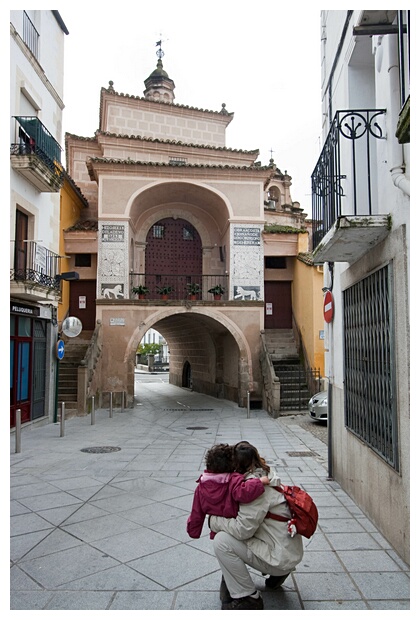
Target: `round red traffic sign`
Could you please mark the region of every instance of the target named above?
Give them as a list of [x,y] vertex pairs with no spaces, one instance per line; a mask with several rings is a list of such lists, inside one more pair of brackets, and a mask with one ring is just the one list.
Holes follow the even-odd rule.
[[332,293],[329,291],[327,291],[324,298],[324,319],[328,324],[332,321],[334,313],[334,303]]

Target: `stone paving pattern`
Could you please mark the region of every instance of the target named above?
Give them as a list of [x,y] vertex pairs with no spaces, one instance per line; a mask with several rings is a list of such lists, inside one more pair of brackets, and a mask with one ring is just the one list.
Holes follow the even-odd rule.
[[[21,451],[17,453],[14,432],[10,439],[11,473],[10,610],[219,610],[220,571],[206,525],[199,540],[190,539],[185,528],[197,479],[204,468],[205,451],[216,442],[232,443],[245,439],[254,444],[286,484],[296,484],[306,489],[317,503],[320,518],[317,532],[311,540],[305,540],[304,559],[278,592],[265,592],[263,575],[252,571],[256,586],[261,590],[266,610],[410,610],[409,569],[381,534],[336,482],[327,478],[327,445],[300,425],[272,418],[263,410],[246,410],[228,401],[205,396],[147,377],[141,382],[134,409],[114,409],[112,419],[106,409],[97,410],[93,425],[90,416],[68,419],[61,437],[59,424],[24,427],[21,438]],[[83,448],[121,448],[110,452],[83,452]]]

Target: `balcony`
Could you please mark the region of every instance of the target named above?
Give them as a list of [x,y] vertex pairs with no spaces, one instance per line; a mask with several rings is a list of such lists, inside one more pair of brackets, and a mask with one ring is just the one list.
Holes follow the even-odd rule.
[[60,256],[52,252],[43,246],[33,241],[24,242],[16,240],[15,262],[14,268],[10,270],[10,295],[22,299],[43,301],[49,299],[57,299],[61,292],[60,279],[56,277],[59,273],[60,261]]
[[17,141],[11,144],[10,152],[12,168],[23,176],[41,192],[55,193],[60,191],[63,181],[63,168],[61,164],[61,147],[37,117],[21,117],[15,116]]
[[377,176],[377,147],[380,141],[385,139],[385,109],[377,110],[345,110],[337,111],[319,159],[312,175],[312,204],[314,261],[317,265],[326,262],[344,262],[353,263],[360,259],[368,250],[379,243],[389,234],[390,222],[387,214],[379,215]]
[[[162,299],[166,299],[174,301],[181,301],[188,300],[192,301],[211,302],[217,300],[228,301],[228,275],[206,275],[202,274],[196,275],[185,274],[175,275],[161,275],[138,273],[130,273],[130,296],[133,300],[139,298],[140,293],[133,293],[132,288],[141,286],[145,287],[149,290],[144,295],[145,300],[155,301]],[[208,291],[212,288],[220,286],[223,290],[219,297]],[[163,289],[170,289],[166,294]]]

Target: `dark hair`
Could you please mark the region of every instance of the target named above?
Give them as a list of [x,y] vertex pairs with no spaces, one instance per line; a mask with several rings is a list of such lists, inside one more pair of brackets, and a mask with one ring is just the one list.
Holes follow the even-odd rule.
[[234,471],[233,446],[226,444],[218,444],[213,446],[207,451],[205,459],[206,466],[206,470],[212,473],[230,473]]
[[249,471],[252,471],[258,468],[262,468],[267,473],[269,473],[270,469],[264,458],[260,456],[257,449],[247,441],[242,441],[233,446],[234,454],[234,462],[236,471],[243,474]]

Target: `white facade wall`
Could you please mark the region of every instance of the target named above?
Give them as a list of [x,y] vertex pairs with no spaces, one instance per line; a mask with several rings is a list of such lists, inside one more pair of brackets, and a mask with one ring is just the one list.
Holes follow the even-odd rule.
[[[404,559],[409,562],[409,488],[410,474],[409,451],[409,259],[410,198],[409,193],[410,165],[409,145],[400,145],[395,135],[401,106],[398,70],[397,35],[353,37],[353,26],[359,25],[363,11],[354,11],[343,42],[341,37],[348,11],[324,11],[321,16],[323,83],[324,138],[328,135],[329,124],[337,110],[372,109],[386,109],[386,132],[383,140],[374,140],[373,167],[372,173],[376,179],[373,214],[389,214],[392,224],[390,233],[382,243],[368,250],[363,257],[352,265],[342,262],[334,262],[333,284],[327,263],[324,267],[324,283],[327,288],[332,285],[335,306],[333,323],[325,324],[325,368],[332,390],[331,418],[332,434],[332,474],[371,518]],[[344,368],[343,291],[385,265],[391,265],[393,276],[393,304],[396,394],[395,394],[398,425],[399,468],[395,471],[367,445],[346,428],[344,405]],[[340,54],[337,49],[341,40],[343,45]]]
[[[63,79],[64,45],[64,34],[51,11],[36,11],[30,12],[39,33],[39,63],[36,63],[21,39],[23,26],[23,11],[11,11],[10,80],[10,116],[36,116],[60,144],[62,144]],[[32,238],[53,252],[59,254],[59,216],[60,198],[59,193],[40,192],[20,174],[11,169],[10,240],[15,236],[15,214],[17,205],[30,216],[30,227]],[[15,118],[10,119],[10,144],[15,143],[17,135]],[[11,265],[13,262],[14,248],[12,243],[10,250]],[[42,64],[44,59],[46,66]]]
[[[24,41],[24,10],[10,11],[10,145],[18,143],[18,125],[13,116],[36,116],[59,144],[63,143],[62,126],[64,66],[64,47],[65,25],[59,23],[51,10],[30,10],[26,11],[38,33],[38,46],[27,46]],[[54,254],[59,256],[60,192],[40,192],[28,179],[11,167],[10,174],[10,267],[14,268],[15,252],[16,210],[28,216],[28,239],[45,248]],[[16,320],[20,320],[20,305],[29,306],[36,315],[45,320],[46,347],[45,362],[42,375],[45,389],[41,414],[38,410],[36,420],[48,418],[52,422],[55,412],[57,359],[56,355],[57,325],[54,313],[57,306],[56,295],[49,295],[47,285],[35,292],[25,282],[24,293],[14,290],[12,301]],[[34,417],[34,402],[29,389],[30,415]],[[11,369],[14,383],[20,371]],[[41,248],[39,256],[45,256]],[[48,301],[45,306],[40,300]],[[25,382],[31,381],[25,376]]]

